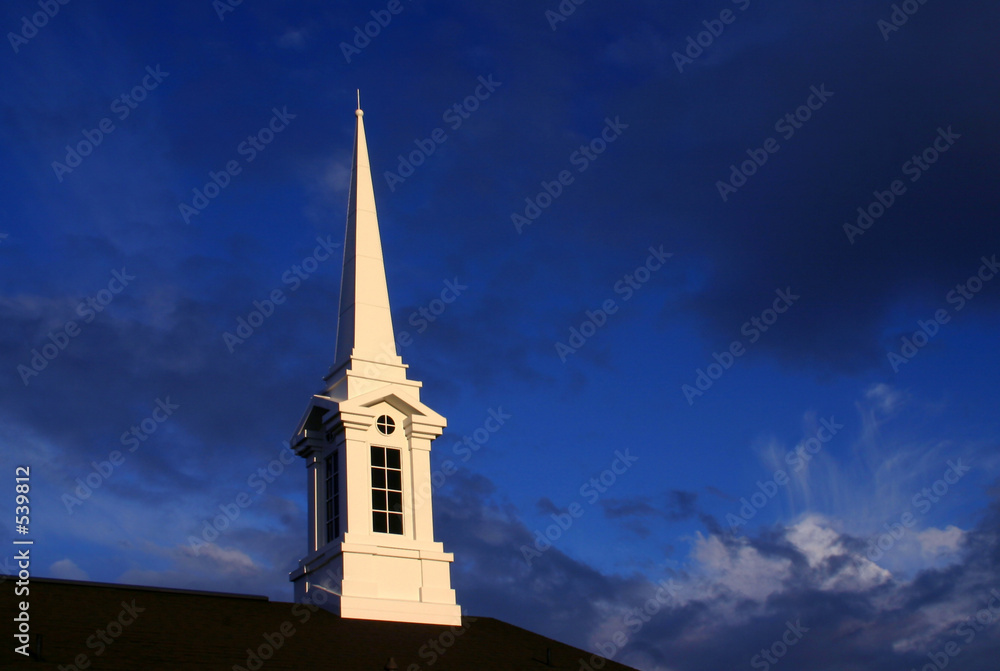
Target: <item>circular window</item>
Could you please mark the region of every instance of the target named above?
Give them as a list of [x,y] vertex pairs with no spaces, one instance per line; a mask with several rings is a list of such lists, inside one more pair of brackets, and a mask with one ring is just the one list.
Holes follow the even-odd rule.
[[395,426],[394,420],[387,415],[381,415],[376,421],[376,425],[380,433],[387,435],[393,433]]

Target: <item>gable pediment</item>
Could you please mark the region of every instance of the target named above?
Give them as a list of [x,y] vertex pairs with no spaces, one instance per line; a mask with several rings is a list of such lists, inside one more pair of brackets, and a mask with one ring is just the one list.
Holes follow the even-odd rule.
[[339,402],[323,395],[314,395],[297,424],[290,442],[294,444],[306,431],[322,431],[327,418],[334,414],[348,414],[370,418],[373,423],[378,412],[376,407],[384,402],[404,415],[424,426],[443,428],[448,424],[444,417],[413,397],[401,392],[382,388],[357,397]]
[[291,442],[294,443],[297,437],[302,435],[305,430],[313,430],[317,431],[321,430],[325,418],[330,412],[337,413],[339,404],[331,399],[327,397],[319,395],[312,396],[306,409],[296,425]]
[[375,416],[376,412],[374,408],[381,403],[387,403],[404,415],[412,417],[420,417],[422,423],[443,427],[448,423],[445,418],[415,398],[398,390],[383,388],[340,402],[339,406],[342,412],[354,412],[360,414]]

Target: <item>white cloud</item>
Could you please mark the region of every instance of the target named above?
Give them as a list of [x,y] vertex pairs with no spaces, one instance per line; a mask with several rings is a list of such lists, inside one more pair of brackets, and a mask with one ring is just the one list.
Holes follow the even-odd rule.
[[760,602],[765,601],[768,596],[782,590],[784,581],[791,575],[791,559],[765,557],[759,551],[748,544],[728,548],[717,536],[704,537],[699,532],[693,552],[693,558],[699,565],[699,571],[706,580],[706,587],[713,592],[724,591]]
[[829,520],[819,515],[809,515],[787,530],[786,537],[806,558],[811,568],[824,568],[832,559],[849,558],[837,572],[826,577],[818,587],[827,591],[857,591],[867,589],[881,584],[891,579],[891,574],[863,556],[853,554],[844,546],[841,535]]
[[877,383],[868,388],[865,393],[865,398],[874,403],[876,407],[886,414],[890,414],[901,406],[904,401],[904,397],[902,393],[894,389],[890,385],[883,383]]
[[261,571],[261,567],[256,564],[251,557],[244,552],[235,548],[222,548],[212,542],[199,547],[198,555],[188,545],[180,546],[180,554],[189,558],[191,563],[197,563],[206,564],[206,560],[210,560],[224,573],[235,573],[245,575],[255,574]]
[[278,47],[289,49],[302,50],[305,45],[306,35],[304,31],[290,28],[275,40]]
[[50,577],[71,580],[89,580],[89,576],[87,572],[80,568],[70,559],[66,558],[55,562],[49,567]]
[[159,546],[146,548],[147,553],[168,560],[168,568],[158,570],[136,566],[119,575],[116,581],[120,583],[250,594],[266,593],[273,598],[289,598],[292,589],[274,590],[269,588],[281,584],[280,580],[287,576],[287,569],[282,566],[270,566],[256,561],[240,549],[208,543],[199,547],[197,555],[189,545],[166,547]]
[[[725,593],[763,603],[772,595],[785,591],[787,582],[793,575],[793,564],[790,558],[778,556],[767,556],[745,541],[740,545],[728,546],[717,536],[706,537],[698,535],[692,555],[696,565],[693,570],[704,578],[702,588]],[[784,536],[788,544],[801,553],[816,576],[815,588],[827,591],[861,591],[880,585],[891,579],[891,574],[863,556],[852,553],[844,544],[841,535],[830,520],[818,515],[808,515],[785,530]]]
[[336,160],[331,160],[325,166],[322,177],[322,184],[325,188],[329,189],[338,194],[348,190],[351,182],[351,166],[347,163]]
[[931,528],[926,529],[916,534],[923,556],[932,559],[937,559],[943,555],[956,556],[966,533],[954,525],[949,525],[945,529]]

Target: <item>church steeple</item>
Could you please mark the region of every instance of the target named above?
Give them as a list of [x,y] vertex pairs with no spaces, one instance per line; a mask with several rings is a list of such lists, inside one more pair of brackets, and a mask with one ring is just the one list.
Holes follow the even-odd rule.
[[290,577],[294,584],[296,601],[319,605],[343,617],[450,625],[461,624],[461,612],[449,579],[452,557],[433,536],[431,452],[432,441],[442,434],[447,420],[419,400],[420,382],[409,380],[395,345],[377,214],[360,103],[356,113],[356,132],[345,240],[344,260],[334,364],[325,378],[326,391],[312,397],[289,444],[307,462],[308,506],[307,553]]
[[348,205],[337,335],[334,362],[326,379],[328,392],[341,399],[365,391],[372,386],[354,378],[361,377],[386,381],[405,381],[405,368],[397,352],[391,317],[383,255],[363,118],[359,95],[350,189]]
[[336,352],[334,367],[345,362],[352,355],[374,359],[388,347],[396,355],[378,222],[362,112],[360,108],[356,110],[356,132],[347,218]]

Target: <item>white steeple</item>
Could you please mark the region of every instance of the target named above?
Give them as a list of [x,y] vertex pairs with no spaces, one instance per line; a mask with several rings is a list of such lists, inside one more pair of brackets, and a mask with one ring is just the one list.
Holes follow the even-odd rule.
[[[342,281],[338,317],[338,328],[334,362],[326,379],[328,396],[344,399],[379,386],[386,381],[406,383],[405,368],[397,352],[391,318],[383,256],[363,119],[360,103],[356,112],[356,130],[346,227]],[[418,395],[419,383],[408,383]]]
[[352,177],[348,208],[336,354],[334,366],[343,363],[353,354],[363,357],[374,358],[384,353],[382,347],[391,348],[391,354],[396,355],[377,215],[365,136],[362,109],[357,109],[356,114],[356,138],[354,150]]
[[359,102],[348,209],[335,357],[322,394],[313,396],[290,442],[294,451],[306,459],[309,508],[308,552],[290,578],[295,586],[295,601],[308,600],[344,617],[454,625],[461,624],[460,610],[450,583],[450,564],[454,559],[433,537],[430,455],[431,442],[442,433],[447,420],[419,401],[420,382],[408,380],[395,344],[363,119]]

